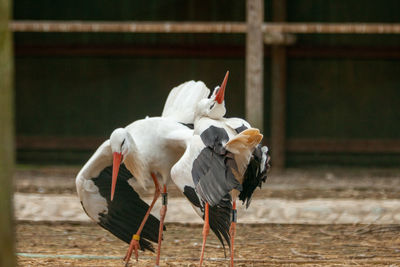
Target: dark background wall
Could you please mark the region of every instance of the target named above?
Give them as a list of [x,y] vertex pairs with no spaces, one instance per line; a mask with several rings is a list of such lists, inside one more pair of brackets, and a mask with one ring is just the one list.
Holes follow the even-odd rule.
[[[226,98],[228,116],[244,116],[244,35],[212,34],[97,34],[15,33],[16,67],[16,95],[17,137],[37,137],[41,140],[69,137],[107,138],[115,127],[124,126],[137,119],[159,115],[169,90],[180,83],[191,79],[202,80],[211,88],[219,84],[227,70],[231,71]],[[288,48],[288,88],[287,138],[366,139],[399,140],[400,133],[400,35],[298,35],[296,44]],[[158,1],[39,1],[15,0],[14,5],[14,20],[63,20],[232,21],[245,21],[245,1],[186,1],[180,0]],[[350,1],[299,0],[288,1],[288,22],[400,22],[400,2],[395,0],[375,1]],[[288,154],[288,166],[313,163],[391,165],[400,163],[399,155],[380,153],[365,154],[343,153],[293,153]],[[86,148],[70,150],[67,145],[45,150],[29,145],[19,145],[17,156],[20,163],[83,163],[94,150]],[[270,123],[270,74],[269,47],[265,45],[265,134],[268,140]],[[271,21],[270,1],[266,1],[265,7],[266,21]]]

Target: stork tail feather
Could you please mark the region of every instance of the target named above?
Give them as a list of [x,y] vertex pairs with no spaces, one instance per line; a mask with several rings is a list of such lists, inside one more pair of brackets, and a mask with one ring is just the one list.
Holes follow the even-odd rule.
[[209,222],[211,230],[213,231],[223,246],[225,258],[226,256],[225,246],[224,239],[230,248],[230,236],[229,231],[231,223],[231,217],[232,205],[230,196],[228,193],[221,201],[218,205],[209,207]]
[[251,159],[244,175],[244,180],[242,185],[244,189],[240,192],[239,199],[243,201],[243,204],[246,203],[246,208],[248,208],[251,202],[252,195],[257,187],[262,187],[262,183],[266,182],[268,172],[270,168],[270,157],[268,154],[268,148],[265,146],[258,145],[254,151]]
[[[214,232],[218,239],[221,243],[224,249],[224,254],[226,256],[224,239],[227,243],[230,247],[230,238],[229,231],[231,222],[230,217],[231,219],[231,215],[232,207],[231,198],[228,193],[217,205],[213,206],[209,206],[209,222],[211,230]],[[194,188],[187,186],[185,186],[184,190],[184,194],[193,205],[201,210],[201,202],[196,193]]]

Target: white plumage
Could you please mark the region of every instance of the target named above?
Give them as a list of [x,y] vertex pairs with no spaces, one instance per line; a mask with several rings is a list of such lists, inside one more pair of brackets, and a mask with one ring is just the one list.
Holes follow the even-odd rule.
[[198,103],[201,99],[207,98],[210,93],[210,91],[202,81],[188,81],[172,89],[168,96],[162,113],[162,117],[169,118],[171,117],[177,121],[182,122],[180,123],[190,124],[194,122],[195,109]]
[[110,145],[108,139],[100,146],[89,160],[83,167],[78,174],[76,178],[76,182],[77,192],[83,206],[86,212],[90,218],[99,223],[99,214],[108,212],[107,204],[107,200],[99,194],[99,188],[95,186],[94,182],[89,178],[97,177],[103,169],[112,164],[112,157]]
[[[111,146],[116,148],[112,152],[122,153],[124,159],[123,161],[128,169],[144,188],[146,188],[146,181],[152,181],[151,173],[155,174],[164,185],[170,180],[170,172],[171,168],[182,155],[184,153],[186,146],[184,139],[185,136],[191,136],[193,131],[180,123],[170,118],[154,117],[136,121],[124,128],[120,128],[114,131],[110,139]],[[121,148],[125,146],[128,148],[125,153]]]
[[[189,199],[197,212],[201,214],[205,211],[205,222],[203,230],[203,243],[200,261],[200,266],[202,265],[206,238],[210,227],[215,231],[212,220],[219,220],[222,226],[217,229],[224,236],[228,243],[233,241],[236,219],[236,215],[233,215],[232,225],[229,220],[231,213],[236,214],[236,200],[241,191],[245,191],[241,199],[246,200],[249,205],[252,193],[257,185],[265,181],[263,172],[266,166],[259,166],[258,159],[263,165],[267,164],[267,148],[263,149],[259,145],[260,159],[253,157],[254,150],[263,139],[258,129],[251,128],[247,121],[237,118],[225,118],[224,94],[229,72],[227,72],[221,87],[217,87],[209,98],[203,98],[197,104],[194,117],[194,135],[181,159],[175,164],[171,171],[172,178],[181,190],[195,189],[196,194],[185,194]],[[224,206],[225,210],[220,217],[214,218],[208,215],[209,209]],[[248,173],[247,170],[252,159],[257,168],[262,170],[253,172],[253,165]],[[231,266],[233,266],[233,243],[231,243]],[[227,200],[232,201],[233,205],[226,205]],[[227,199],[229,192],[231,198]],[[246,172],[248,177],[244,177]]]
[[[133,238],[125,260],[128,262],[133,248],[137,257],[138,240],[143,227],[143,235],[147,235],[147,239],[140,239],[140,246],[145,248],[152,249],[151,244],[146,240],[154,241],[161,241],[162,226],[158,229],[159,221],[149,213],[155,201],[161,193],[157,180],[164,185],[164,192],[166,196],[166,187],[170,177],[170,171],[172,167],[184,153],[188,141],[193,135],[193,131],[183,124],[193,124],[196,103],[209,94],[209,89],[201,82],[190,81],[174,88],[169,95],[163,110],[162,117],[148,117],[134,122],[124,128],[115,129],[109,139],[101,145],[77,175],[76,184],[79,198],[86,213],[95,221],[125,241],[136,232],[137,238]],[[153,180],[156,185],[156,189],[153,202],[150,207],[141,200],[132,186],[132,179],[136,179],[145,189],[147,182]],[[135,210],[136,214],[126,215],[126,218],[120,217],[116,218],[111,215],[119,209],[126,209]],[[161,226],[166,212],[166,204],[161,211]],[[121,163],[124,178],[120,178],[118,169]],[[120,224],[129,220],[132,221],[131,225],[124,225],[122,231]],[[114,187],[116,192],[117,199],[113,200]],[[115,165],[112,172],[116,174],[111,175],[111,165]],[[150,223],[146,222],[148,216]],[[143,217],[143,222],[138,226]],[[119,216],[124,213],[120,211]],[[110,178],[115,175],[115,179]],[[125,202],[130,201],[129,205]]]
[[[205,149],[210,148],[210,137],[205,141],[203,133],[209,130],[211,126],[222,129],[227,136],[219,136],[220,148],[232,154],[236,169],[229,165],[231,183],[225,186],[239,189],[233,196],[235,200],[243,180],[243,175],[255,146],[260,142],[262,136],[255,130],[241,131],[252,127],[245,121],[238,118],[224,118],[226,110],[223,101],[223,95],[226,84],[226,78],[222,86],[216,88],[209,98],[210,91],[202,81],[188,81],[172,89],[166,101],[161,117],[149,117],[136,121],[125,127],[114,130],[109,139],[100,146],[78,174],[76,180],[78,195],[87,214],[102,226],[126,242],[135,234],[125,259],[128,263],[133,247],[137,258],[138,241],[143,249],[153,249],[149,241],[159,241],[157,265],[159,261],[162,227],[166,211],[166,204],[161,211],[161,222],[151,215],[147,217],[160,192],[158,181],[164,185],[164,192],[166,196],[166,187],[171,177],[177,186],[190,201],[199,216],[203,217],[205,213],[204,204],[207,185],[195,182],[192,177],[195,164],[209,167],[215,174],[223,172],[225,167],[215,166],[216,161],[210,161],[202,154]],[[229,243],[229,230],[232,207],[231,199],[215,194],[220,201],[218,205],[210,208],[210,226],[222,243],[222,237]],[[142,201],[132,186],[135,178],[145,189],[147,182],[153,180],[157,187],[151,207]],[[263,149],[261,164],[267,165],[268,159],[266,155],[267,149]],[[213,129],[210,135],[221,133]],[[202,157],[206,162],[194,162]],[[116,196],[113,201],[113,192],[115,187]],[[131,224],[121,225],[122,220]],[[194,131],[189,128],[194,123]],[[112,184],[111,176],[116,176]],[[141,232],[143,239],[138,240]]]

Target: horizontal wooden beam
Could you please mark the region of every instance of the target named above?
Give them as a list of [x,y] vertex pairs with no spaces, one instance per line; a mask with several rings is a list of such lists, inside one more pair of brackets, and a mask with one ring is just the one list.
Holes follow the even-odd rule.
[[[293,139],[287,139],[287,145],[286,149],[288,152],[305,153],[319,152],[322,153],[400,153],[400,139],[336,139],[308,139],[304,138],[300,139]],[[76,137],[44,136],[17,136],[17,148],[20,150],[94,150],[108,138],[106,137],[84,137],[80,136]],[[266,143],[270,144],[268,139]]]
[[264,23],[263,27],[263,31],[266,33],[274,32],[285,33],[310,34],[400,34],[400,24],[396,23],[390,24],[392,23]]
[[38,150],[91,150],[96,148],[102,144],[107,138],[97,137],[73,137],[45,136],[18,136],[16,145],[17,149]]
[[356,59],[400,59],[400,50],[398,47],[388,46],[298,46],[294,47],[287,47],[287,56],[293,58],[324,58],[345,59],[349,58]]
[[288,139],[287,144],[287,151],[292,152],[309,152],[332,153],[400,153],[400,139],[393,139],[389,140],[379,139],[340,139],[336,140],[328,139]]
[[234,57],[244,57],[245,51],[245,46],[229,45],[211,45],[207,44],[191,45],[125,45],[117,44],[107,45],[85,44],[77,44],[73,45],[15,45],[15,55],[18,56],[122,56],[145,57],[177,57],[181,58],[196,57],[211,57],[215,58]]
[[[20,56],[123,56],[158,57],[208,57],[219,58],[244,57],[245,53],[245,45],[212,45],[208,44],[190,45],[155,45],[151,46],[133,45],[122,45],[118,44],[108,45],[79,44],[73,45],[16,45],[14,50],[17,57]],[[291,58],[337,58],[384,59],[400,59],[400,50],[398,47],[384,46],[371,47],[361,46],[340,46],[336,47],[330,46],[296,46],[294,47],[287,47],[287,56]],[[264,46],[264,55],[269,58],[271,54],[269,46]]]
[[12,31],[17,32],[89,32],[130,33],[246,33],[246,23],[224,22],[220,23],[206,22],[139,22],[135,21],[119,22],[82,21],[13,21],[10,25]]
[[[17,32],[114,32],[137,33],[227,33],[246,33],[247,29],[246,23],[242,22],[144,22],[131,21],[121,22],[80,21],[47,21],[41,20],[37,21],[31,20],[12,21],[9,26],[12,31]],[[265,33],[277,33],[318,34],[400,34],[400,23],[263,23],[262,30]]]

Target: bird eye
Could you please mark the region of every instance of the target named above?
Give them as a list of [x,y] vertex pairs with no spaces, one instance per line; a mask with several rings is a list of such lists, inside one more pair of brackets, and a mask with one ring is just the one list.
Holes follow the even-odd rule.
[[124,139],[121,144],[121,149],[124,144],[125,142],[125,139]]
[[215,103],[214,103],[210,106],[210,110],[214,108],[213,107],[215,106]]

